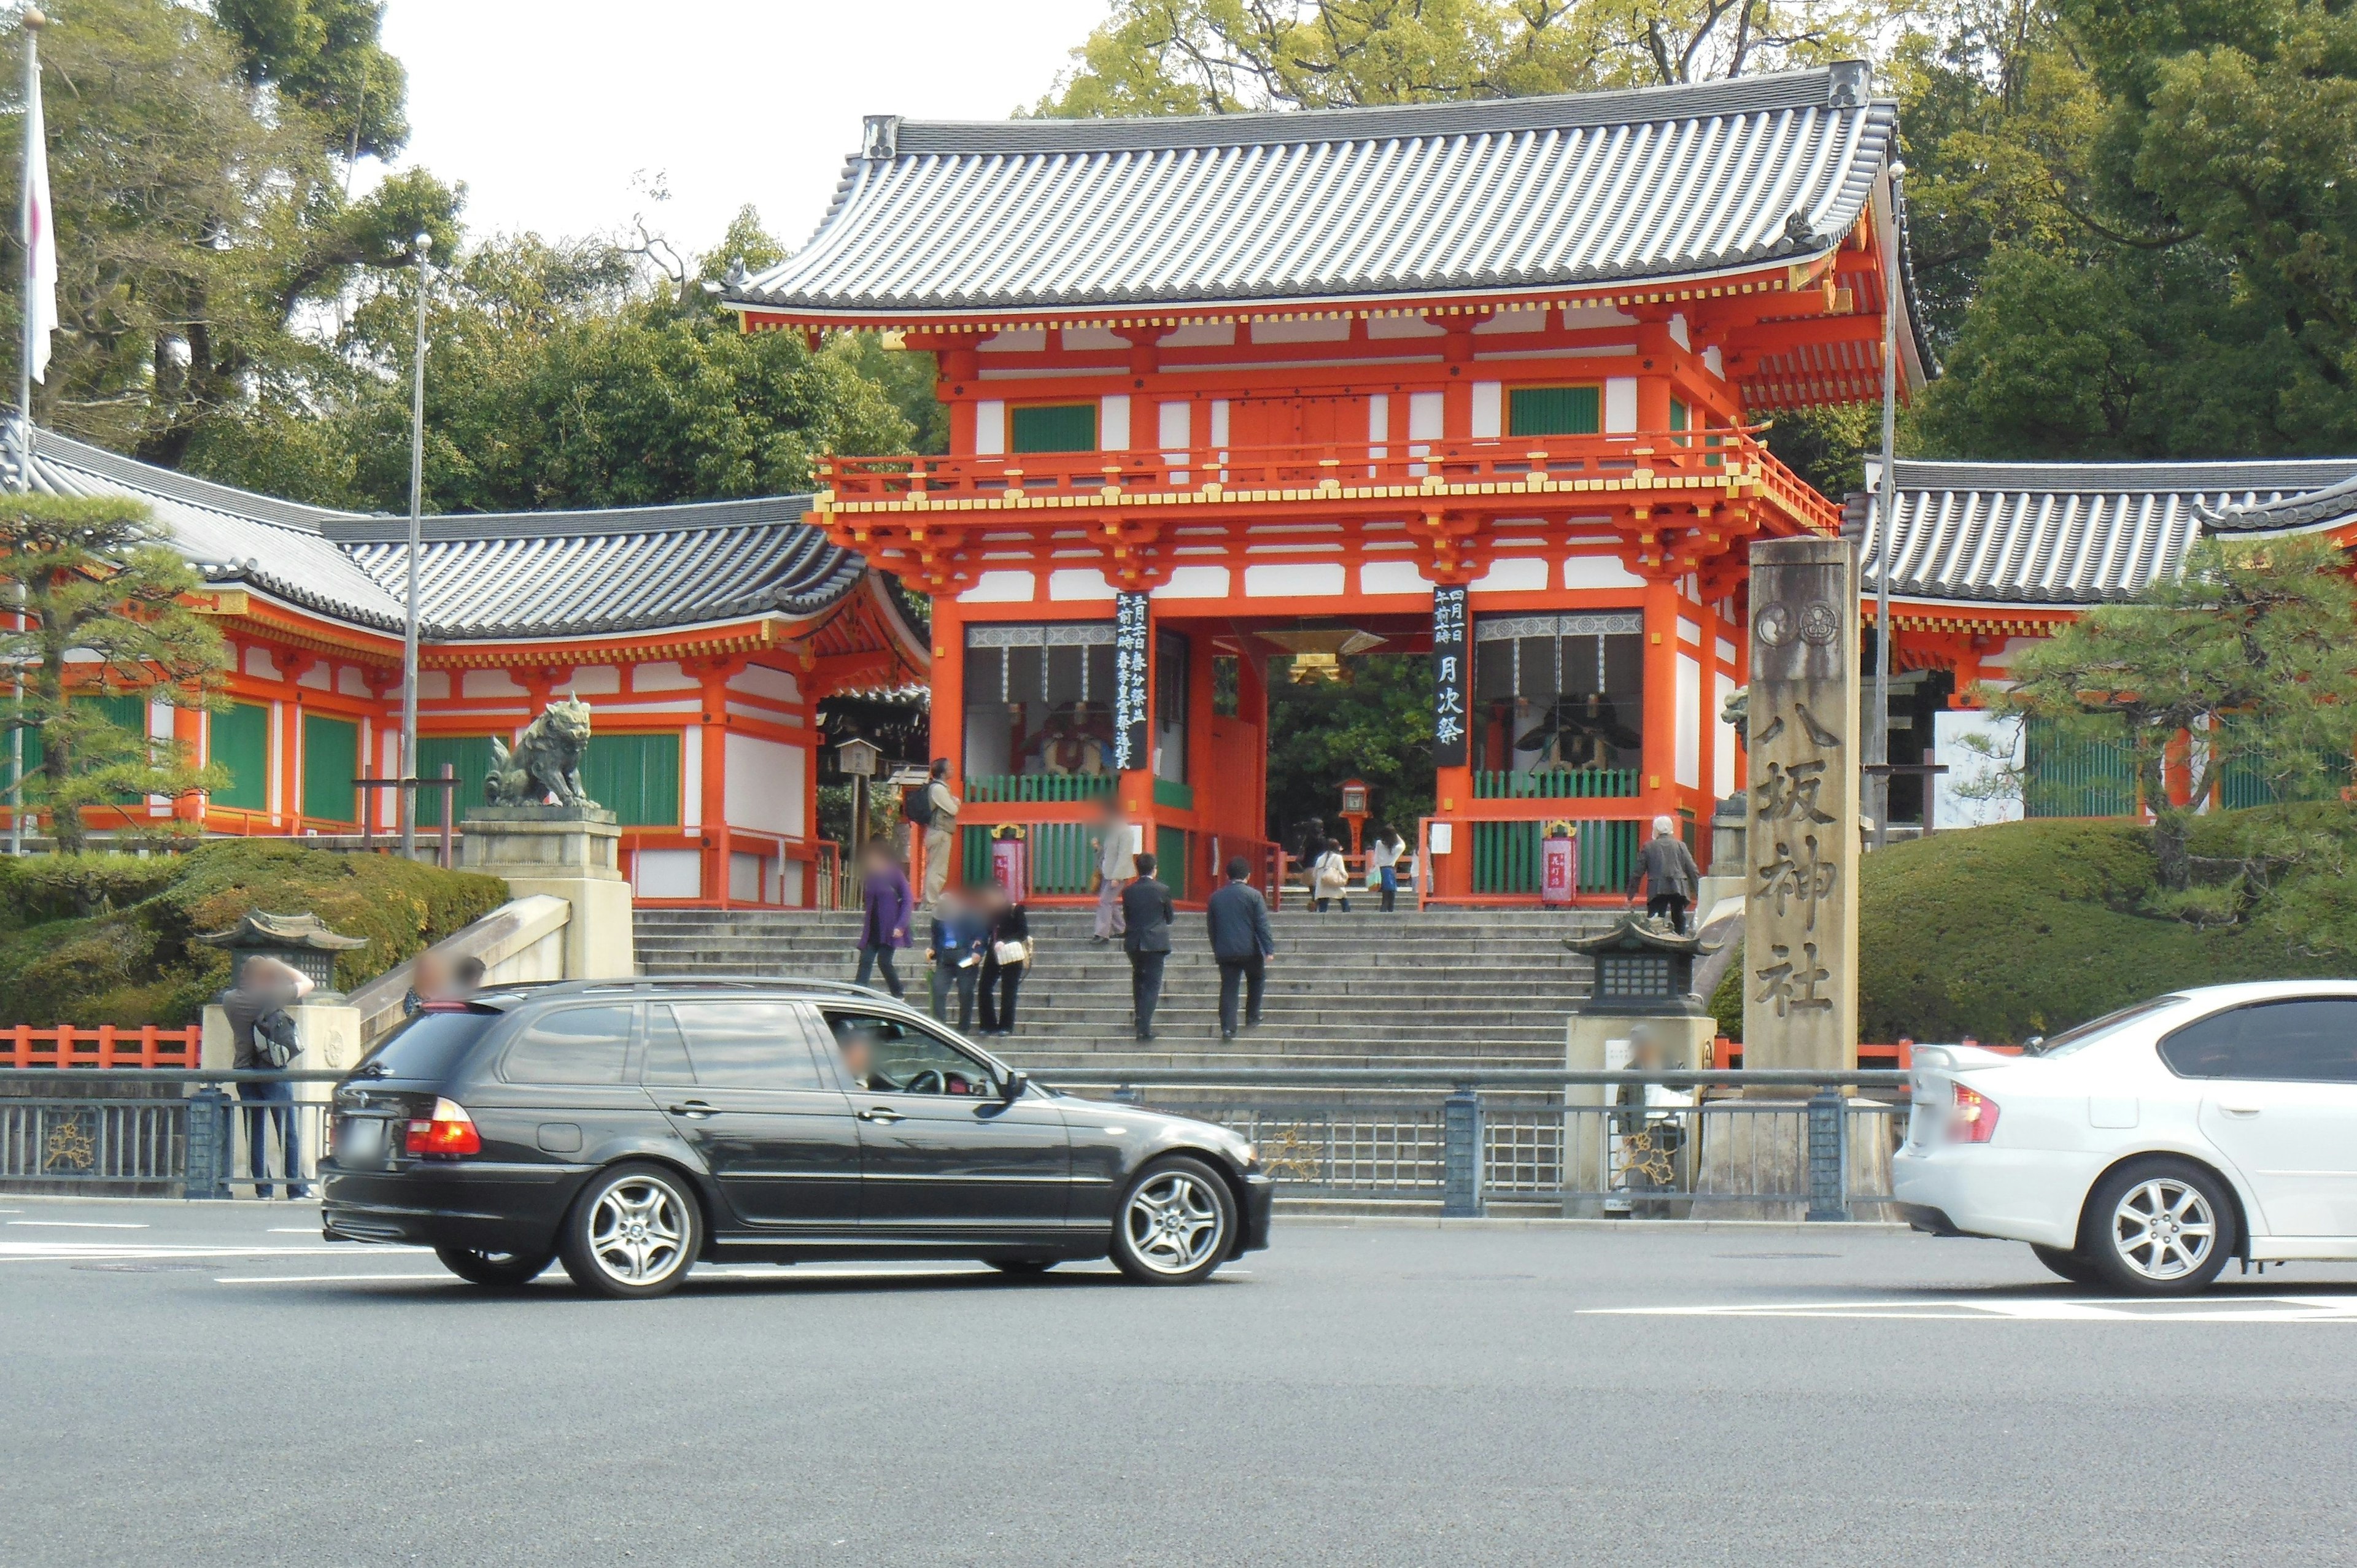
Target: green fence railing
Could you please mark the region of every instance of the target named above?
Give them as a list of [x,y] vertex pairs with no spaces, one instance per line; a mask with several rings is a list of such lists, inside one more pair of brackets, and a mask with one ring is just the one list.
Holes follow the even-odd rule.
[[1158,778],[1154,780],[1153,798],[1155,804],[1178,810],[1193,811],[1195,804],[1194,789],[1187,783]]
[[1474,799],[1631,799],[1639,793],[1637,769],[1583,768],[1508,772],[1478,770],[1474,775]]
[[[1080,822],[1027,824],[1028,878],[1032,895],[1085,895],[1091,892],[1096,859],[1092,845],[1094,830],[1091,824]],[[971,825],[961,830],[963,881],[971,886],[989,882],[994,871],[991,825]]]
[[2116,817],[2136,815],[2137,808],[2134,760],[2126,746],[2067,733],[2050,721],[2031,719],[2026,723],[2024,743],[2024,814],[2029,817]]
[[1042,774],[970,776],[964,780],[964,800],[975,803],[1057,803],[1086,801],[1112,795],[1117,783],[1114,775]]
[[[1478,895],[1536,895],[1540,892],[1544,823],[1537,822],[1473,822],[1473,892]],[[1583,894],[1610,894],[1624,891],[1640,848],[1641,822],[1624,820],[1576,822],[1577,892]]]

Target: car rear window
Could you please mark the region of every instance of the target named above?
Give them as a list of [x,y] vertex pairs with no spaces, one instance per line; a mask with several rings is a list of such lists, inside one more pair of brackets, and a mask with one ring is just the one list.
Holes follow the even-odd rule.
[[500,1075],[510,1083],[583,1085],[622,1084],[631,1036],[632,1008],[625,1004],[555,1009],[529,1018],[503,1056]]
[[380,1078],[413,1080],[446,1080],[465,1055],[501,1015],[492,1010],[426,1011],[401,1025],[361,1064]]

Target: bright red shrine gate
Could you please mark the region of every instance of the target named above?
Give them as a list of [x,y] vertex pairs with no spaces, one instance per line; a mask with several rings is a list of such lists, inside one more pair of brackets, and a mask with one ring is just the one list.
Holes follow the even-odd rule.
[[[1082,824],[1116,788],[1186,894],[1200,897],[1219,860],[1264,839],[1267,657],[1364,634],[1392,651],[1433,650],[1436,624],[1466,639],[1436,650],[1439,895],[1455,899],[1526,895],[1542,822],[1583,822],[1582,891],[1616,894],[1641,822],[1661,814],[1699,824],[1740,775],[1739,739],[1717,715],[1746,670],[1746,548],[1751,537],[1838,531],[1839,510],[1780,465],[1758,438],[1770,411],[1878,396],[1885,295],[1905,262],[1890,169],[1894,110],[1867,97],[1863,66],[1844,66],[1703,87],[1381,110],[1150,121],[923,124],[875,117],[821,232],[793,259],[729,291],[748,328],[884,328],[938,355],[951,455],[833,457],[813,512],[834,539],[933,595],[933,748],[961,770],[973,873],[985,828],[1027,827],[1038,894],[1086,891]],[[1115,639],[1144,618],[1150,715],[1139,729],[1115,724]],[[1924,374],[1901,290],[1903,380]]]

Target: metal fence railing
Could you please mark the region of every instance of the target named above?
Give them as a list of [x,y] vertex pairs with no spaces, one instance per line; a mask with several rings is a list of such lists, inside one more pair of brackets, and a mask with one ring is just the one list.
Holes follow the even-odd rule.
[[[324,1091],[343,1074],[331,1071],[224,1072],[167,1069],[118,1071],[34,1070],[0,1073],[0,1188],[215,1197],[291,1195],[292,1184],[310,1185],[326,1149],[330,1109]],[[296,1099],[254,1102],[244,1085],[286,1083]]]
[[1178,1069],[1125,1074],[1119,1069],[1045,1070],[1059,1086],[1215,1121],[1253,1141],[1286,1197],[1436,1201],[1444,1214],[1480,1214],[1494,1204],[1593,1215],[1840,1219],[1888,1217],[1889,1159],[1906,1133],[1906,1105],[1851,1090],[1891,1090],[1906,1084],[1906,1073],[1875,1069],[1837,1075],[1735,1070],[1661,1074],[1517,1069],[1467,1076],[1442,1069]]
[[[1252,1141],[1285,1197],[1436,1203],[1444,1215],[1479,1215],[1493,1205],[1579,1215],[1841,1219],[1886,1217],[1890,1157],[1906,1133],[1906,1104],[1871,1096],[1905,1086],[1907,1073],[1873,1069],[1832,1075],[1786,1071],[1572,1072],[1558,1069],[1179,1069],[1131,1072],[1116,1069],[1043,1071],[1057,1087],[1216,1121]],[[0,1188],[177,1192],[194,1197],[285,1193],[291,1133],[295,1178],[309,1183],[327,1147],[329,1072],[147,1071],[32,1070],[0,1074]],[[238,1099],[242,1084],[285,1082],[297,1099],[258,1104]]]

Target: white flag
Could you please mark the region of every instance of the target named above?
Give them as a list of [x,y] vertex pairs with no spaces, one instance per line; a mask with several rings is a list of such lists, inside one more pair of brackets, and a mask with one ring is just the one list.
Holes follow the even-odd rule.
[[46,162],[46,137],[41,96],[37,85],[29,102],[27,130],[25,199],[23,220],[27,255],[24,304],[25,332],[31,378],[43,381],[50,356],[50,338],[58,320],[56,292],[58,270],[50,191]]

